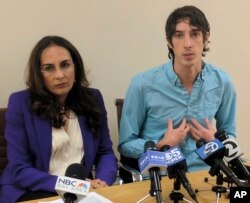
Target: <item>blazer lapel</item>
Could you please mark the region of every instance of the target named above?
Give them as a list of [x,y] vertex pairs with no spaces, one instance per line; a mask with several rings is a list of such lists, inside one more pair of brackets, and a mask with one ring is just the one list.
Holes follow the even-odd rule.
[[[37,134],[38,146],[41,148],[39,149],[42,160],[42,166],[46,172],[49,170],[49,165],[51,153],[52,145],[52,129],[50,124],[49,121],[48,121],[37,116],[36,115],[34,119],[35,131],[36,136]],[[84,116],[78,116],[79,124],[81,129],[83,142],[84,144],[84,164],[87,170],[90,171],[94,160],[95,154],[94,149],[96,145],[95,140],[93,135],[89,130],[86,124],[86,120]]]
[[95,153],[94,152],[94,147],[95,145],[93,135],[89,130],[86,124],[86,120],[84,116],[78,116],[79,124],[81,129],[84,146],[84,158],[83,156],[84,163],[83,163],[88,171],[90,171],[92,166],[92,164],[94,157]]
[[43,164],[42,165],[42,166],[46,172],[47,171],[49,170],[49,165],[51,153],[52,143],[52,136],[51,138],[52,129],[50,124],[49,121],[48,121],[37,116],[36,115],[34,120],[35,128],[35,134],[37,135],[38,145],[41,148],[39,149]]

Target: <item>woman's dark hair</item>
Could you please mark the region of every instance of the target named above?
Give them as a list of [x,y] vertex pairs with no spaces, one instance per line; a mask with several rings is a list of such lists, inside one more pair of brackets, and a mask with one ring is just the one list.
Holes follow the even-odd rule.
[[[206,34],[210,31],[210,27],[208,22],[204,14],[201,10],[196,7],[192,6],[185,6],[176,9],[170,14],[167,20],[165,28],[166,36],[167,40],[172,44],[172,37],[176,31],[176,26],[180,21],[181,20],[185,20],[185,19],[189,20],[190,25],[194,26],[201,30],[203,35],[203,40],[205,40]],[[174,54],[173,49],[172,49],[168,46],[169,51],[168,55],[169,59],[174,58]],[[204,46],[202,56],[205,56],[205,52],[209,51],[209,47]]]
[[64,48],[68,50],[70,54],[74,64],[75,72],[75,81],[73,86],[69,93],[65,102],[65,109],[74,111],[77,115],[81,114],[85,116],[87,121],[88,126],[96,136],[98,134],[100,115],[100,110],[89,90],[89,83],[86,76],[84,68],[83,61],[78,51],[69,41],[62,37],[58,36],[45,36],[36,44],[32,51],[28,62],[27,77],[26,83],[31,94],[31,107],[37,115],[41,116],[50,120],[52,125],[56,128],[59,128],[64,125],[63,114],[61,108],[62,107],[57,98],[46,89],[42,73],[41,72],[41,57],[43,50],[51,46],[56,45]]

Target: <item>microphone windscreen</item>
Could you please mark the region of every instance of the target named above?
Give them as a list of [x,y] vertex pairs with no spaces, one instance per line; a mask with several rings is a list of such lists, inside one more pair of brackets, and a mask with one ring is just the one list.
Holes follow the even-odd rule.
[[215,136],[222,134],[225,134],[227,132],[223,129],[219,129],[215,132]]
[[160,149],[160,151],[166,151],[170,149],[171,147],[168,145],[163,145]]
[[65,176],[78,179],[83,180],[85,180],[87,177],[87,172],[85,168],[82,164],[78,163],[72,163],[74,164],[69,165],[67,169],[66,168]]
[[222,130],[218,130],[214,135],[214,137],[220,140],[221,141],[223,141],[227,139],[228,137],[229,139],[229,137],[225,130],[221,129]]
[[155,150],[156,149],[155,144],[153,141],[147,141],[144,146],[144,152],[146,152],[148,150]]
[[196,146],[198,148],[205,144],[206,143],[205,139],[202,138],[198,140],[197,139]]

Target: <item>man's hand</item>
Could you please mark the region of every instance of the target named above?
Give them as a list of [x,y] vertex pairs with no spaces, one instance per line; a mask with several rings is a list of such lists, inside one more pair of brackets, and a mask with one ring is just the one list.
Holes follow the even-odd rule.
[[163,138],[156,144],[157,148],[157,149],[161,149],[162,146],[167,145],[172,146],[176,146],[180,144],[183,140],[187,134],[190,129],[186,122],[186,120],[184,117],[181,124],[178,128],[173,129],[173,123],[172,119],[168,119],[168,127],[166,132],[165,133]]
[[216,132],[214,128],[210,122],[206,117],[205,120],[206,127],[204,127],[195,119],[191,119],[191,123],[187,124],[189,125],[191,137],[195,140],[204,139],[207,141],[210,141],[214,139],[214,133]]

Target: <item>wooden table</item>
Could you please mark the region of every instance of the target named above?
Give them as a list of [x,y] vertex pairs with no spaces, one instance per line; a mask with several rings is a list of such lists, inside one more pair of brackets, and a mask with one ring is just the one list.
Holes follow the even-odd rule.
[[[135,203],[144,197],[149,194],[150,185],[150,181],[140,181],[142,182],[137,182],[126,184],[109,187],[102,188],[94,190],[97,193],[109,199],[115,203]],[[208,173],[208,171],[198,171],[200,172],[187,173],[187,176],[191,184],[193,189],[199,189],[198,193],[196,193],[199,203],[211,203],[216,202],[216,193],[212,191],[212,187],[216,185],[216,177],[211,177]],[[173,202],[169,197],[169,195],[173,189],[173,179],[169,180],[169,177],[162,177],[161,183],[162,189],[162,197],[164,202]],[[225,202],[229,203],[228,194],[223,192],[219,200],[220,203],[225,203]],[[182,185],[180,191],[184,196],[184,197],[190,201],[194,202]],[[49,201],[54,200],[59,198],[57,197],[50,198],[30,201],[24,203],[37,203],[40,201]],[[141,203],[156,203],[156,198],[149,196]],[[209,181],[203,181],[207,177]],[[184,203],[186,201],[179,201]],[[227,186],[225,182],[224,186]]]

